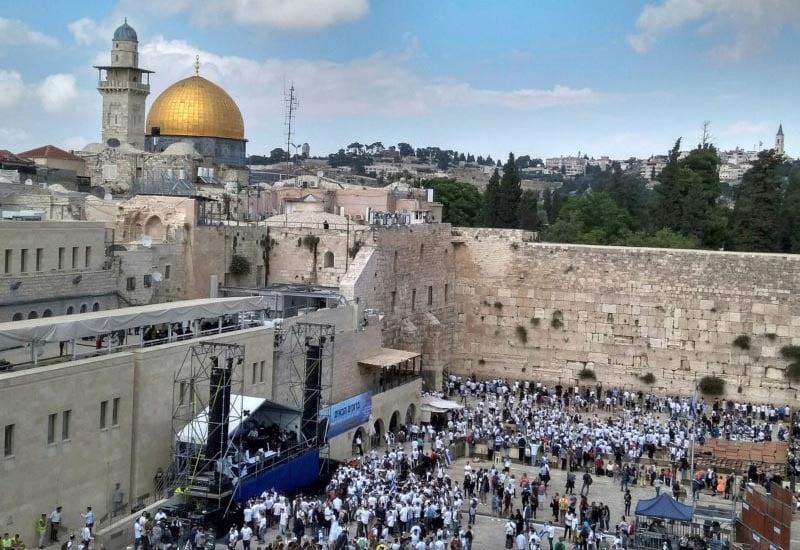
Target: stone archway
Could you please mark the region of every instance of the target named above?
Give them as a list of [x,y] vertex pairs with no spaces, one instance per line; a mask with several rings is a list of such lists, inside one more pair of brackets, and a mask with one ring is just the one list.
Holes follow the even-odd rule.
[[405,420],[406,424],[413,424],[416,419],[416,408],[413,403],[408,406],[406,413]]
[[396,434],[400,427],[401,417],[401,413],[396,409],[390,417],[389,426],[389,431]]
[[144,226],[144,235],[150,236],[155,241],[164,241],[166,238],[166,228],[158,215],[154,215],[148,218]]
[[381,447],[383,444],[383,437],[385,433],[385,428],[383,420],[379,418],[374,421],[373,427],[373,431],[371,441],[372,447]]
[[[353,454],[363,454],[362,451],[366,451],[369,446],[368,442],[364,428],[360,427],[355,431],[353,436],[352,443],[352,448]],[[361,447],[359,450],[358,441],[360,437],[361,443]]]

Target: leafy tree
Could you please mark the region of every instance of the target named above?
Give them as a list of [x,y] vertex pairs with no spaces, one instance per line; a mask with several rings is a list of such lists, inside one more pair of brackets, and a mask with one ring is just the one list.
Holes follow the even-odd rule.
[[701,245],[695,237],[682,235],[666,228],[662,228],[653,234],[642,231],[635,232],[625,239],[624,246],[668,248],[694,249]]
[[450,178],[435,178],[424,182],[424,187],[434,189],[434,195],[437,201],[443,203],[443,221],[455,226],[472,227],[479,226],[483,218],[483,208],[484,196],[471,184],[460,182]]
[[522,155],[524,156],[517,157],[516,162],[518,168],[521,169],[528,168],[530,165],[530,160],[531,160],[529,155]]
[[783,197],[781,219],[783,223],[782,233],[784,237],[784,250],[793,253],[800,253],[800,173],[795,172],[791,175]]
[[601,188],[610,195],[619,206],[625,209],[632,215],[635,220],[644,220],[646,217],[645,207],[646,201],[646,183],[640,175],[632,171],[622,171],[619,165],[615,163],[614,169],[606,171],[610,176]]
[[482,165],[484,164],[484,160],[482,156],[478,155],[477,160],[478,161],[476,161],[478,165]]
[[467,155],[467,162],[474,163],[475,161],[475,157],[471,153]]
[[421,148],[417,148],[415,152],[415,157],[420,160],[422,160],[427,158],[427,154],[425,150]]
[[781,211],[780,177],[777,172],[778,165],[782,162],[782,156],[774,150],[760,152],[757,159],[745,174],[736,192],[736,201],[732,215],[729,239],[729,248],[742,251],[776,252],[781,250],[780,232],[782,223],[779,218]]
[[496,164],[490,155],[488,156],[487,156],[485,160],[485,164],[488,166],[493,166]]
[[450,158],[446,151],[440,151],[437,158],[437,167],[441,170],[447,170],[449,166],[450,162]]
[[459,162],[466,162],[466,157],[464,153],[462,151],[459,156]]
[[348,153],[359,155],[363,154],[364,145],[358,142],[354,142],[347,146]]
[[414,155],[414,149],[410,144],[403,142],[396,144],[401,157],[406,157]]
[[519,228],[527,230],[536,231],[540,229],[541,223],[538,211],[539,193],[531,190],[527,190],[522,193],[519,203],[519,210],[518,214],[519,222]]
[[588,244],[610,244],[621,245],[630,235],[635,222],[628,212],[616,204],[609,194],[602,192],[585,194],[578,197],[572,197],[565,201],[559,213],[556,223],[552,225],[548,233],[548,240],[554,240],[560,242],[576,242]]
[[270,155],[269,158],[271,163],[276,163],[281,162],[286,160],[286,152],[282,148],[278,147],[270,151]]
[[552,192],[550,188],[545,188],[542,194],[543,211],[547,219],[547,223],[551,225],[557,221],[551,216],[552,210]]

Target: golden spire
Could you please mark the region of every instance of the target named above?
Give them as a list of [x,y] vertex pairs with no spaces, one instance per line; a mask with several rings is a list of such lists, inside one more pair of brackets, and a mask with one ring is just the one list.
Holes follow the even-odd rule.
[[200,66],[199,55],[196,55],[194,66],[195,70],[195,75],[198,76],[199,76],[199,70]]

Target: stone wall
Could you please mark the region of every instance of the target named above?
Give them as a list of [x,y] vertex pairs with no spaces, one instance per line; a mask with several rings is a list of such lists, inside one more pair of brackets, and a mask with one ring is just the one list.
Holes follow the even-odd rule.
[[[779,355],[782,346],[800,344],[800,256],[549,244],[525,242],[522,231],[459,229],[454,237],[458,316],[452,370],[465,374],[529,378],[574,385],[581,368],[592,369],[602,385],[646,389],[638,377],[648,372],[657,377],[653,390],[691,394],[695,381],[709,374],[723,377],[727,395],[734,397],[739,390],[746,399],[784,402],[798,398],[784,378],[785,361]],[[750,337],[747,351],[733,343],[741,335]]]
[[427,383],[432,386],[439,383],[441,373],[450,366],[456,314],[454,252],[451,242],[451,230],[449,224],[420,224],[422,225],[381,227],[375,230],[374,241],[377,266],[372,287],[378,303],[374,306],[384,312],[383,344],[387,347],[418,352],[423,356],[423,370],[427,372]]

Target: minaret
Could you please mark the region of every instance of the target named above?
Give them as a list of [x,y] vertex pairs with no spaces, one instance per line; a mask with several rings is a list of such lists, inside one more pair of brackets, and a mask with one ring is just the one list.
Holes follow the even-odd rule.
[[144,127],[145,123],[145,100],[150,91],[149,76],[153,71],[138,68],[138,38],[134,29],[125,22],[117,28],[113,36],[110,66],[95,66],[99,71],[97,88],[103,99],[102,142],[109,145],[109,140],[115,139],[122,143],[127,143],[144,151],[145,141]]
[[782,124],[780,124],[778,131],[776,135],[775,144],[775,149],[777,153],[783,155],[784,153],[784,136],[782,128]]

